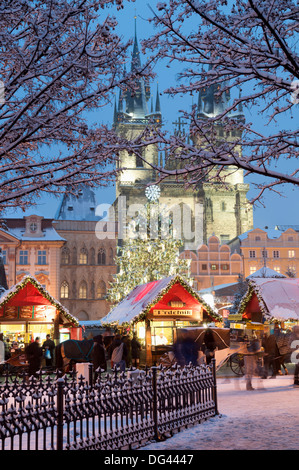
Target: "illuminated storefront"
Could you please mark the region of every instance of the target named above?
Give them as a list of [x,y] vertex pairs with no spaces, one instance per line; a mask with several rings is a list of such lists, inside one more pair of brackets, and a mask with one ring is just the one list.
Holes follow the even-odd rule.
[[217,315],[207,303],[179,276],[175,276],[152,282],[144,285],[138,286],[105,317],[102,320],[102,325],[125,328],[129,324],[131,329],[137,333],[137,337],[143,348],[145,363],[149,365],[156,361],[164,352],[171,348],[176,340],[176,332],[178,328],[184,328],[193,326],[202,326],[208,323],[212,322],[220,324],[222,318]]
[[79,325],[78,320],[74,317],[39,284],[37,280],[30,276],[26,276],[17,284],[0,298],[0,332],[12,342],[17,341],[20,347],[24,347],[38,336],[42,341],[46,339],[46,335],[49,333],[57,344],[62,341],[71,337],[72,328],[78,329]]

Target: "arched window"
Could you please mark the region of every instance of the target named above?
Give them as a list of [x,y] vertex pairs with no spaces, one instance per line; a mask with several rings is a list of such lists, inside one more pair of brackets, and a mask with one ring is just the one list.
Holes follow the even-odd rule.
[[79,299],[87,299],[87,285],[85,281],[81,282],[81,283],[79,287]]
[[109,251],[109,263],[110,265],[114,265],[114,257],[113,248],[110,248]]
[[80,251],[79,260],[79,264],[87,264],[88,262],[88,253],[86,248],[84,246]]
[[61,259],[61,263],[64,265],[70,264],[70,252],[69,248],[65,247],[63,247],[62,250]]
[[106,253],[104,249],[102,247],[98,252],[98,265],[105,265],[106,263]]
[[144,166],[144,162],[142,158],[138,155],[136,155],[136,168],[143,168]]
[[93,248],[91,248],[89,253],[90,259],[90,264],[93,265],[95,264],[95,249]]
[[60,297],[64,299],[70,298],[69,297],[69,286],[67,282],[68,281],[63,281],[61,285],[60,293]]
[[98,299],[105,298],[106,294],[106,285],[104,281],[100,281],[97,288],[97,297]]
[[77,248],[75,247],[73,247],[72,254],[73,261],[72,261],[75,266],[77,263]]

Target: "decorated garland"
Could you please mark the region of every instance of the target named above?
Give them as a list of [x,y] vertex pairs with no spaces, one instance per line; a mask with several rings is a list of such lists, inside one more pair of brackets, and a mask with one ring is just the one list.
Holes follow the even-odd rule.
[[[159,302],[169,291],[171,287],[177,283],[180,283],[186,290],[189,293],[197,300],[201,303],[207,312],[212,318],[214,320],[218,321],[222,321],[222,317],[215,312],[192,288],[183,278],[177,275],[173,277],[165,288],[161,290],[157,296],[149,303],[148,303],[138,315],[132,319],[131,324],[134,324],[141,321],[144,321],[151,308]],[[111,325],[108,321],[108,323],[104,323],[108,326],[119,323],[117,322],[112,322]]]
[[68,310],[64,307],[62,305],[59,301],[55,300],[43,286],[33,277],[27,275],[17,284],[8,291],[7,291],[5,295],[1,297],[0,302],[0,307],[4,307],[15,295],[29,283],[30,283],[38,290],[40,294],[50,302],[59,312],[63,314],[65,318],[71,322],[74,326],[79,327],[79,321],[77,318],[70,314]]
[[248,303],[251,299],[254,293],[255,294],[256,294],[262,314],[266,316],[270,316],[269,312],[265,304],[257,286],[253,283],[255,282],[251,280],[248,284],[248,289],[244,296],[242,297],[238,311],[238,314],[243,314]]

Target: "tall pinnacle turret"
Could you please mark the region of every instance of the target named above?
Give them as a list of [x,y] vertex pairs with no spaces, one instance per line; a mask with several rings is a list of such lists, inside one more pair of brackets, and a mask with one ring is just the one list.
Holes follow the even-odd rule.
[[130,71],[136,74],[136,79],[133,87],[127,86],[126,90],[121,92],[119,98],[118,108],[114,114],[114,124],[123,123],[140,124],[144,123],[146,124],[150,121],[154,121],[157,123],[161,123],[161,110],[160,101],[157,89],[156,107],[155,111],[149,111],[147,103],[151,97],[150,86],[148,80],[139,75],[142,66],[139,49],[137,34],[137,19],[135,15],[135,26],[133,47]]
[[[224,82],[211,85],[200,90],[198,97],[197,116],[205,119],[219,116],[227,110],[229,106],[230,92],[228,88],[226,88],[227,82],[223,81]],[[240,120],[244,120],[242,106],[240,105],[235,113],[229,115],[230,117],[234,117]],[[209,70],[211,70],[211,66],[209,66]]]

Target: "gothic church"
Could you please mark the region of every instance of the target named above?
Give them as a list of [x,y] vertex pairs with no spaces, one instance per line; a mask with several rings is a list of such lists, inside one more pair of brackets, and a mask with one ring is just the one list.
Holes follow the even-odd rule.
[[[202,243],[206,243],[212,235],[216,235],[222,244],[253,228],[253,217],[252,208],[246,197],[250,185],[244,183],[242,170],[226,170],[225,186],[221,183],[203,181],[197,188],[186,188],[183,182],[178,182],[173,178],[168,178],[159,184],[160,191],[159,204],[169,207],[176,205],[187,208],[191,211],[191,229],[188,233],[195,236],[192,240],[182,234],[184,248],[194,250]],[[115,208],[122,195],[127,208],[132,204],[145,204],[147,200],[145,192],[148,185],[155,183],[157,176],[151,165],[158,167],[162,162],[170,168],[178,162],[168,156],[161,161],[161,155],[156,146],[148,146],[144,152],[142,158],[124,151],[120,156],[119,167],[124,169],[119,176],[116,185],[116,197]],[[136,93],[133,97],[130,91],[120,93],[118,103],[114,111],[114,125],[117,132],[128,139],[133,139],[143,131],[150,122],[162,128],[163,122],[158,90],[157,90],[155,107],[150,101],[150,86],[142,79],[138,80]],[[228,98],[224,93],[220,100],[216,89],[210,88],[200,95],[198,100],[197,115],[202,119],[208,119],[221,113],[228,104]],[[135,34],[131,66],[131,70],[140,67],[141,62],[135,28]],[[239,134],[237,129],[227,134],[227,139],[232,139]],[[234,117],[236,121],[245,119],[241,109]],[[226,131],[219,125],[217,129],[217,134],[222,137]],[[193,145],[200,145],[200,140],[193,139]],[[181,132],[179,119],[177,132]],[[151,110],[147,109],[151,103]]]

